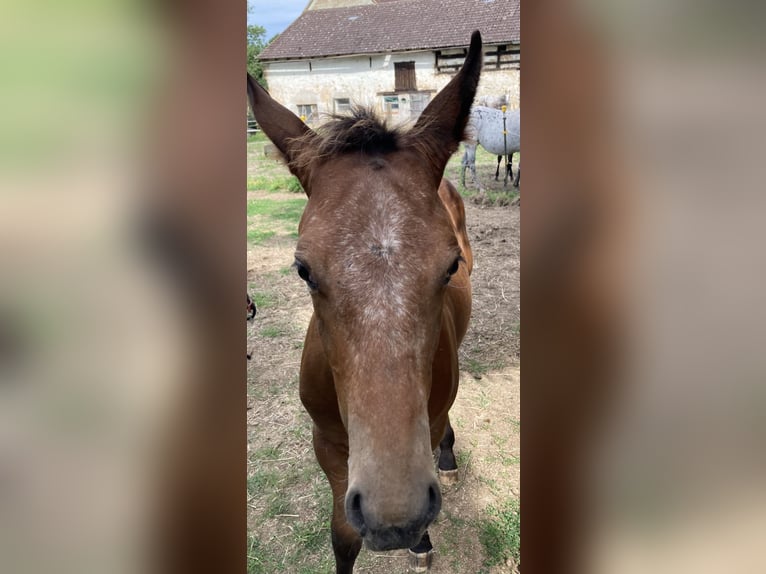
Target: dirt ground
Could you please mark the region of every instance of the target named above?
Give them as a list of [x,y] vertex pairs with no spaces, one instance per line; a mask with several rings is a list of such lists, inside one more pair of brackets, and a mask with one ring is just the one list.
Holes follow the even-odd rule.
[[[248,288],[260,305],[254,326],[248,327],[248,350],[254,353],[248,368],[248,482],[249,572],[330,572],[333,564],[329,532],[330,497],[324,476],[316,463],[311,445],[311,424],[298,398],[298,370],[304,334],[311,314],[311,298],[292,268],[295,238],[285,230],[259,245],[248,245]],[[455,429],[460,481],[456,486],[443,488],[443,510],[429,531],[436,551],[432,574],[511,573],[515,569],[509,562],[488,569],[483,566],[486,554],[478,535],[488,506],[519,497],[520,465],[520,378],[519,207],[479,205],[466,199],[466,217],[475,260],[473,275],[473,309],[471,323],[460,352],[461,370],[460,391],[450,415]],[[406,552],[376,553],[363,548],[354,571],[376,574],[407,573]],[[248,199],[283,197],[272,192],[249,190]]]

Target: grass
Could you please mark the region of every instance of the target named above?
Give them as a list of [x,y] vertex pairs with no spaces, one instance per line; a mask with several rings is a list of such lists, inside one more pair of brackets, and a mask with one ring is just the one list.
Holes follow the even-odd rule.
[[280,337],[289,333],[289,329],[282,326],[276,325],[272,325],[263,328],[260,332],[261,336],[268,338],[276,338]]
[[[330,542],[330,520],[329,516],[321,516],[313,520],[297,524],[293,530],[294,540],[307,551],[315,551]],[[328,509],[331,501],[327,501]]]
[[[264,511],[256,519],[262,524],[269,524],[266,528],[258,529],[261,535],[250,533],[248,539],[247,574],[271,574],[275,572],[284,572],[310,574],[334,571],[334,564],[330,539],[330,523],[332,503],[330,488],[324,480],[315,484],[311,497],[313,503],[309,509],[299,510],[291,501],[291,488],[306,488],[304,481],[310,480],[319,470],[312,465],[310,476],[297,463],[274,485]],[[265,473],[265,477],[271,477],[271,473]]]
[[255,304],[258,309],[266,309],[274,307],[277,305],[278,301],[277,295],[271,292],[257,291],[252,293],[251,292],[251,297]]
[[[462,155],[462,145],[459,152],[453,155],[449,162],[445,171],[445,176],[455,184],[460,194],[465,198],[471,198],[482,195],[484,203],[492,205],[506,205],[513,201],[519,195],[519,191],[509,182],[506,188],[503,183],[503,176],[504,163],[501,163],[500,181],[495,181],[494,176],[497,164],[497,157],[480,147],[477,148],[476,160],[477,176],[485,189],[483,193],[479,191],[477,186],[473,183],[470,171],[466,169],[466,185],[461,185],[462,169],[461,165]],[[513,157],[514,174],[520,160],[520,154],[516,153]]]
[[521,563],[520,550],[520,508],[518,502],[514,499],[509,499],[497,506],[493,505],[487,507],[486,512],[487,517],[479,521],[479,539],[485,551],[486,555],[483,567],[487,569],[505,562],[511,557],[520,568]]
[[273,176],[269,177],[265,176],[250,177],[247,181],[247,191],[253,191],[258,190],[272,192],[280,192],[303,193],[303,189],[299,181],[295,176],[289,175],[284,175],[280,176]]
[[507,191],[503,190],[497,191],[485,187],[484,193],[477,190],[465,188],[461,188],[461,194],[463,197],[470,198],[475,196],[482,195],[486,203],[490,205],[507,205],[514,201],[519,196],[519,192],[512,188]]
[[273,490],[280,480],[280,475],[277,471],[269,469],[257,469],[247,480],[247,491],[250,496]]
[[273,446],[266,446],[251,452],[250,458],[252,462],[265,461],[274,460],[280,458],[281,454],[279,447]]
[[261,131],[260,131],[252,135],[247,135],[247,143],[264,143],[269,141],[266,135]]
[[486,391],[481,390],[478,397],[477,401],[480,408],[487,409],[490,405],[492,401],[491,397],[487,395]]
[[252,244],[257,245],[261,245],[276,234],[276,231],[270,230],[251,229],[247,231],[247,241]]
[[463,536],[464,529],[470,525],[468,521],[452,513],[443,508],[442,513],[445,520],[449,523],[449,527],[444,529],[443,534],[443,543],[439,545],[441,552],[440,560],[446,561],[454,572],[466,572],[463,555],[460,549],[460,537]]
[[472,451],[465,449],[461,449],[456,452],[456,461],[458,469],[463,472],[464,476],[468,471],[471,465],[473,455]]
[[252,199],[247,202],[247,216],[260,216],[274,220],[298,224],[307,200],[302,197],[284,200],[262,199]]
[[490,371],[502,369],[505,365],[502,361],[484,362],[473,357],[467,357],[461,361],[461,369],[467,371],[476,378],[481,378],[481,376]]
[[248,226],[247,237],[248,243],[252,245],[262,245],[277,235],[292,240],[297,238],[297,228],[307,200],[303,195],[295,198],[285,199],[261,198],[248,200],[247,205]]
[[290,513],[291,506],[289,500],[284,497],[280,494],[276,494],[270,498],[266,509],[264,515],[267,518],[272,518],[281,515]]
[[472,358],[467,358],[463,363],[463,367],[466,371],[470,372],[473,376],[482,375],[489,369],[488,365],[484,364],[477,360]]
[[247,574],[265,574],[274,570],[266,570],[267,566],[264,562],[264,546],[257,537],[250,535],[248,538],[247,561]]

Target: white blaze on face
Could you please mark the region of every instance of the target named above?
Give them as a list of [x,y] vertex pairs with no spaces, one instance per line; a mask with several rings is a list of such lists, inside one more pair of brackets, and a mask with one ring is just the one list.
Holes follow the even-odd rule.
[[412,233],[407,227],[413,225],[412,219],[406,216],[405,208],[389,190],[382,190],[375,193],[371,220],[364,225],[362,230],[347,228],[339,244],[340,254],[344,261],[342,289],[356,299],[359,312],[358,320],[363,324],[365,332],[373,334],[384,346],[382,350],[390,353],[404,335],[403,330],[414,310],[408,307],[414,304],[409,295],[416,280],[418,253],[408,251],[407,235]]

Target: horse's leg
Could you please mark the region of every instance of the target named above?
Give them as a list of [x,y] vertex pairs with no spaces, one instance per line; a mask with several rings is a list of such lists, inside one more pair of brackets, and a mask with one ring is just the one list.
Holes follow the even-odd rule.
[[502,157],[503,156],[499,155],[497,157],[497,165],[495,177],[496,181],[498,181],[499,177],[500,164],[501,164]]
[[[477,176],[476,167],[476,153],[477,145],[464,144],[464,158],[465,164],[471,171],[474,184],[476,184],[479,190],[482,191],[482,186]],[[463,185],[465,188],[465,169],[464,167],[463,178]]]
[[[456,483],[458,479],[458,473],[457,464],[453,449],[455,440],[455,435],[448,418],[447,419],[444,435],[440,443],[440,452],[438,462],[438,471],[440,482],[444,485],[450,485]],[[410,570],[414,572],[427,572],[431,566],[433,554],[433,549],[428,532],[426,531],[418,544],[410,549],[409,554],[409,560]]]
[[411,572],[427,572],[431,566],[433,558],[433,549],[428,532],[427,530],[423,535],[420,542],[415,546],[409,549],[409,566]]
[[455,455],[453,450],[455,439],[454,431],[448,418],[444,435],[440,443],[440,453],[438,461],[438,473],[441,485],[450,485],[455,484],[458,480],[458,470]]
[[479,191],[483,191],[483,189],[480,181],[477,175],[476,165],[475,162],[475,157],[473,162],[470,167],[472,174],[473,179],[475,184],[476,184]]
[[362,539],[346,520],[345,509],[345,497],[348,479],[348,445],[341,440],[333,441],[324,436],[318,428],[314,425],[313,441],[316,457],[327,477],[332,491],[333,501],[333,508],[331,524],[331,535],[336,564],[336,574],[352,574],[354,564],[362,545]]
[[472,156],[470,162],[470,167],[474,183],[478,186],[479,191],[483,191],[481,183],[477,175],[476,164],[476,148],[474,148]]
[[464,149],[464,153],[461,161],[461,165],[462,175],[461,177],[462,187],[465,188],[465,175],[466,169],[468,166],[468,151]]
[[520,177],[520,165],[517,169],[516,175],[513,181],[513,185],[516,189],[517,188],[519,187]]

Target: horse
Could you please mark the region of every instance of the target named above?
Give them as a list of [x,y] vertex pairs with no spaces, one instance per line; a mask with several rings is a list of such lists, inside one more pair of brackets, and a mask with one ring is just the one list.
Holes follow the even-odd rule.
[[504,111],[492,108],[480,106],[474,106],[470,115],[464,143],[464,153],[461,164],[462,168],[462,183],[465,187],[465,168],[470,168],[474,180],[481,190],[481,184],[477,176],[475,164],[476,146],[480,145],[489,152],[498,155],[498,161],[496,173],[496,181],[499,177],[500,163],[503,156],[507,156],[506,171],[503,185],[507,185],[509,177],[513,180],[514,187],[518,187],[518,177],[514,179],[512,168],[512,154],[520,150],[520,110]]
[[508,106],[508,99],[507,95],[503,94],[501,95],[488,95],[478,96],[475,100],[475,106],[480,106],[492,108],[499,109],[503,106]]
[[[410,130],[390,128],[366,108],[354,108],[350,117],[336,117],[315,132],[248,76],[248,99],[258,123],[286,160],[288,168],[299,180],[309,199],[299,224],[294,266],[312,298],[313,310],[304,342],[299,379],[300,400],[313,421],[314,453],[329,482],[333,497],[331,536],[337,574],[351,574],[363,541],[371,550],[410,549],[410,563],[422,570],[430,566],[433,550],[427,530],[441,509],[440,484],[457,481],[457,466],[453,449],[455,439],[448,412],[455,399],[459,381],[458,348],[468,327],[471,310],[472,253],[466,230],[464,205],[454,185],[442,178],[446,163],[460,145],[477,87],[483,60],[481,34],[474,31],[464,65],[443,90],[434,97]],[[440,446],[436,476],[433,455]]]

